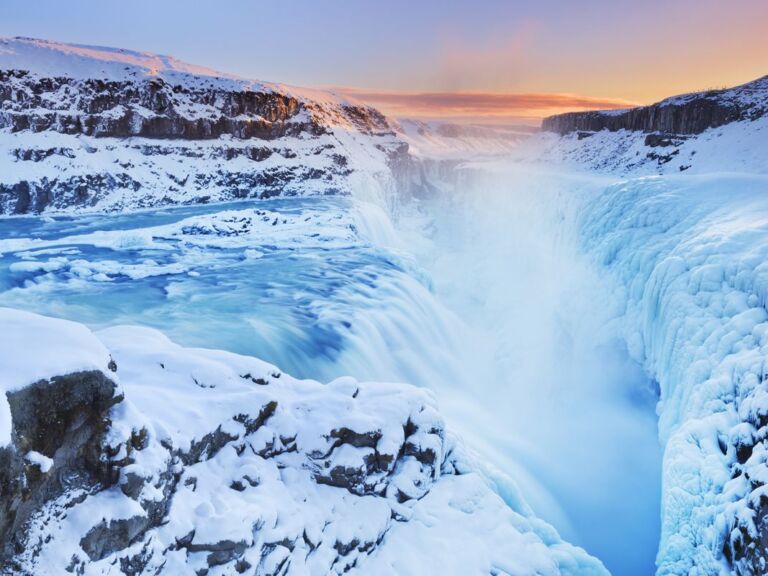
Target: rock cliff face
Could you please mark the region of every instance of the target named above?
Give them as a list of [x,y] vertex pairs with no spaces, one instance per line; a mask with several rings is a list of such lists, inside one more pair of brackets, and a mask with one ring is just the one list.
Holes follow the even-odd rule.
[[559,115],[544,119],[543,131],[529,139],[511,154],[516,160],[537,163],[563,163],[592,171],[623,176],[658,174],[690,174],[729,171],[765,174],[768,170],[765,154],[765,132],[768,125],[768,76],[750,83],[730,89],[691,94],[669,98],[651,106],[621,111],[589,112]]
[[393,174],[404,143],[397,138],[385,117],[372,108],[327,93],[245,80],[190,66],[162,56],[112,49],[69,45],[29,39],[0,39],[0,214],[19,214],[49,210],[86,209],[115,210],[159,205],[305,194],[349,194],[355,186],[395,187],[399,179]]
[[587,132],[628,130],[679,135],[692,135],[739,120],[754,120],[768,113],[768,75],[754,81],[734,88],[702,92],[673,97],[652,105],[625,110],[568,113],[545,118],[542,125],[543,130],[563,135],[574,132]]
[[11,411],[12,429],[12,445],[0,448],[0,540],[3,544],[0,554],[0,565],[12,564],[12,558],[23,550],[27,526],[33,516],[45,503],[58,497],[68,491],[89,490],[114,483],[116,479],[113,468],[102,456],[102,443],[105,431],[109,423],[108,414],[110,408],[119,401],[114,383],[101,372],[87,371],[43,380],[7,395]]
[[303,122],[297,120],[299,112],[305,108],[299,100],[286,94],[245,91],[227,91],[214,85],[194,87],[170,84],[161,78],[142,79],[137,81],[110,81],[98,79],[81,80],[64,77],[40,77],[23,70],[0,70],[0,128],[8,128],[13,132],[28,130],[35,132],[50,130],[68,134],[78,134],[100,137],[138,137],[194,140],[217,138],[225,134],[240,138],[273,139],[280,136],[300,134],[303,130],[322,132],[322,128],[305,116]]
[[47,130],[68,134],[115,138],[140,137],[159,139],[205,140],[228,135],[241,139],[255,138],[265,140],[305,133],[316,135],[328,133],[335,123],[352,125],[361,132],[370,134],[392,130],[387,121],[376,109],[348,102],[338,102],[332,106],[280,91],[277,87],[250,84],[236,85],[213,80],[172,84],[161,77],[133,78],[120,81],[95,78],[46,77],[23,70],[0,70],[0,128],[7,128],[14,132],[25,130],[36,132]]

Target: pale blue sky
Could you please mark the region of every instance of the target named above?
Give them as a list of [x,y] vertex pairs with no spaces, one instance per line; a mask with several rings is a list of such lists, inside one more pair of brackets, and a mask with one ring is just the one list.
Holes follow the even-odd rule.
[[768,21],[767,0],[480,0],[468,1],[446,0],[294,0],[289,2],[168,0],[118,2],[109,0],[2,0],[0,7],[0,36],[23,35],[65,41],[124,47],[174,55],[188,61],[255,78],[304,85],[335,85],[399,91],[463,91],[564,92],[587,96],[645,102],[680,91],[741,82],[768,73],[768,42],[762,29]]

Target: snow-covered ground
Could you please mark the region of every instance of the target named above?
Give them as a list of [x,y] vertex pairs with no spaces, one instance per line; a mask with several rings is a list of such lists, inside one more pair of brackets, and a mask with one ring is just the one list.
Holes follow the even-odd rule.
[[[16,570],[59,575],[66,566],[83,574],[111,574],[130,566],[158,574],[229,574],[255,568],[259,574],[479,574],[605,575],[600,562],[561,540],[553,529],[524,509],[512,510],[492,491],[454,437],[445,431],[432,394],[403,384],[358,382],[347,376],[324,385],[310,380],[298,380],[259,360],[220,351],[182,348],[158,332],[140,327],[114,327],[93,335],[80,325],[0,308],[0,322],[14,329],[14,363],[3,372],[3,380],[23,385],[78,369],[95,369],[120,383],[121,400],[111,412],[105,450],[120,464],[118,485],[103,491],[66,491],[31,518],[27,548],[15,556]],[[31,451],[26,459],[43,474],[57,474],[58,452],[50,457]],[[34,349],[45,342],[48,360],[42,369]]]

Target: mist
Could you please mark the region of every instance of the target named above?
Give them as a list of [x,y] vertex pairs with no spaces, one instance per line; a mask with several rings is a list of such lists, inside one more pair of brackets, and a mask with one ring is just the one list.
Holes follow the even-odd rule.
[[529,169],[498,166],[492,169],[470,170],[455,195],[433,201],[428,207],[434,218],[433,243],[424,249],[420,257],[433,282],[435,295],[462,322],[461,364],[472,367],[464,382],[436,384],[443,410],[481,460],[495,463],[485,471],[501,492],[514,500],[518,487],[535,513],[554,524],[562,535],[601,558],[611,571],[618,574],[653,573],[659,534],[661,457],[656,430],[656,386],[627,354],[617,329],[623,301],[615,288],[580,251],[579,223],[586,201],[606,183],[599,178],[547,173]]

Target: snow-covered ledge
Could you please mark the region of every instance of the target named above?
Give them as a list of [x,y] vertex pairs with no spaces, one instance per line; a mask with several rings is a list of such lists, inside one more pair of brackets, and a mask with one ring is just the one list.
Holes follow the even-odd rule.
[[[16,463],[2,479],[2,493],[23,486],[41,490],[22,530],[17,524],[12,539],[5,539],[5,560],[20,574],[59,573],[66,569],[99,575],[110,566],[161,574],[195,573],[221,574],[257,568],[257,574],[482,574],[607,575],[601,563],[561,539],[552,528],[526,511],[513,511],[489,487],[444,425],[429,391],[399,384],[361,383],[346,377],[327,384],[298,380],[259,360],[220,351],[182,348],[152,329],[119,326],[94,334],[81,325],[0,308],[0,322],[5,334],[0,353],[2,381],[8,396],[40,387],[77,392],[81,416],[57,434],[62,445],[42,439],[21,449],[12,400],[1,420],[9,435],[1,456]],[[60,477],[64,465],[78,482],[53,485],[46,478]],[[93,462],[94,441],[98,447],[97,463]],[[94,424],[83,429],[83,418]],[[88,464],[78,469],[71,462]]]

